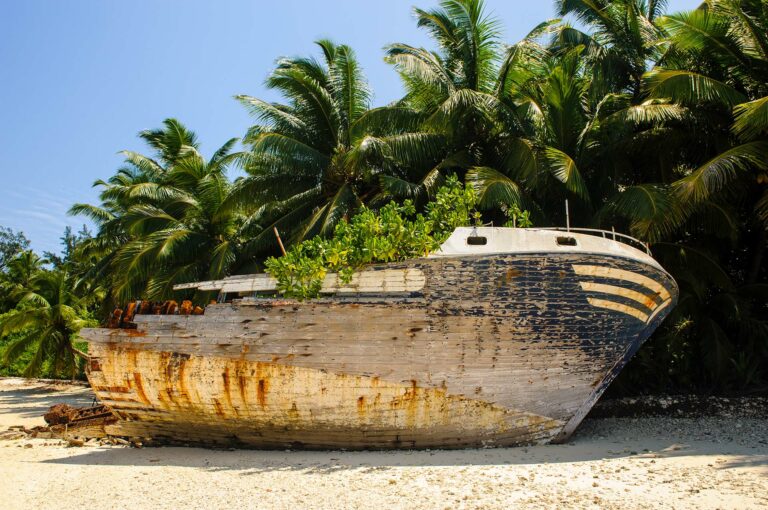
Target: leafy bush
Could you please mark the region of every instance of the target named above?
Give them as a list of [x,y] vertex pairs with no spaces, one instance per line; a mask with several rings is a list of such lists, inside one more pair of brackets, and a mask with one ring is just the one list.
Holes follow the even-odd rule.
[[503,205],[501,208],[502,212],[504,213],[508,220],[503,226],[507,227],[531,228],[533,224],[530,218],[530,212],[526,210],[522,210],[515,204],[509,206]]
[[365,207],[349,221],[342,221],[338,223],[331,238],[316,237],[295,245],[281,258],[272,257],[266,261],[267,272],[277,279],[277,289],[285,295],[302,300],[318,296],[327,273],[336,272],[344,283],[348,283],[356,270],[367,264],[379,262],[384,263],[425,256],[439,247],[457,227],[480,223],[481,218],[476,209],[477,195],[472,187],[462,185],[456,177],[452,175],[438,191],[434,200],[427,205],[425,214],[417,214],[412,200],[405,200],[401,205],[391,201],[377,212]]

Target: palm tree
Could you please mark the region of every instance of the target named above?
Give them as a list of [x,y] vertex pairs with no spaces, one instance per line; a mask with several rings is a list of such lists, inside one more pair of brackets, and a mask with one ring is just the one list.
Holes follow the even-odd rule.
[[[491,218],[498,218],[498,208],[512,205],[533,210],[537,222],[564,222],[563,199],[570,197],[582,222],[592,222],[593,204],[601,204],[601,196],[611,195],[633,183],[633,170],[625,168],[626,145],[616,134],[629,128],[648,137],[660,120],[682,120],[684,109],[657,101],[635,106],[628,91],[598,97],[597,86],[583,45],[543,47],[539,41],[547,34],[566,30],[556,19],[540,24],[520,42],[505,49],[498,42],[498,21],[485,14],[482,0],[446,0],[434,11],[415,10],[419,26],[428,29],[440,51],[434,52],[404,44],[394,44],[387,48],[387,59],[397,67],[408,92],[400,103],[424,112],[426,117],[424,129],[445,134],[448,157],[426,175],[426,182],[435,182],[435,171],[464,172],[479,194],[481,207],[492,211]],[[604,47],[610,46],[610,38],[602,37]]]
[[99,196],[101,205],[77,203],[70,208],[69,214],[86,216],[98,226],[97,235],[84,241],[78,248],[77,258],[89,261],[88,268],[80,277],[80,283],[109,289],[104,305],[104,310],[111,310],[120,304],[121,299],[115,293],[120,275],[116,266],[116,257],[119,250],[135,238],[126,222],[131,208],[146,206],[157,208],[174,194],[166,185],[168,168],[176,162],[184,150],[198,149],[196,135],[175,119],[165,119],[162,129],[146,130],[139,133],[139,137],[152,148],[154,153],[152,157],[129,151],[122,151],[126,163],[108,180],[98,180],[92,185],[101,189]]
[[[487,220],[502,220],[507,205],[531,210],[535,223],[564,223],[563,199],[570,199],[572,217],[577,223],[623,228],[653,244],[654,252],[680,283],[681,297],[677,311],[642,352],[624,380],[647,385],[648,373],[659,383],[700,388],[756,385],[765,373],[765,252],[768,246],[768,15],[762,0],[708,0],[697,10],[662,17],[664,0],[557,0],[558,14],[576,19],[583,30],[557,19],[543,22],[517,43],[506,47],[501,40],[498,20],[487,13],[483,0],[442,0],[435,9],[415,9],[418,26],[428,32],[437,46],[434,51],[401,43],[388,45],[385,56],[402,78],[406,96],[388,107],[371,108],[371,93],[352,49],[321,39],[319,58],[281,58],[265,85],[283,95],[280,103],[236,96],[257,120],[244,139],[245,153],[232,153],[232,140],[207,160],[200,153],[195,134],[173,119],[140,135],[152,151],[149,156],[125,151],[125,164],[112,178],[95,183],[101,189],[99,206],[76,204],[71,212],[90,216],[100,228],[97,235],[78,244],[76,258],[87,263],[66,267],[83,273],[69,276],[77,293],[110,289],[109,307],[137,297],[160,299],[183,296],[172,291],[173,284],[254,270],[265,256],[276,252],[275,226],[289,244],[318,234],[325,235],[363,204],[374,209],[391,199],[411,199],[422,208],[447,175],[455,173],[475,187]],[[42,274],[30,258],[23,282],[15,287],[12,307]],[[234,163],[242,165],[247,176],[230,183],[225,172]],[[34,299],[24,301],[12,315],[32,307]],[[37,339],[30,326],[14,330]]]
[[[394,181],[388,191],[395,196],[410,197],[416,193],[431,194],[446,174],[457,173],[464,176],[478,188],[481,206],[490,210],[505,205],[531,206],[528,192],[535,175],[535,150],[528,137],[526,112],[515,103],[507,101],[506,90],[512,81],[512,63],[524,60],[525,49],[522,44],[518,46],[519,52],[509,49],[500,65],[502,50],[499,39],[499,24],[497,19],[487,14],[482,0],[443,0],[437,10],[414,9],[419,27],[428,31],[439,48],[436,52],[402,43],[387,46],[387,61],[395,66],[406,88],[406,95],[398,104],[419,111],[424,115],[423,130],[443,135],[445,141],[444,156],[437,164],[422,168],[412,174],[410,182]],[[531,42],[542,29],[537,29],[525,41]]]
[[74,378],[78,369],[78,358],[87,356],[75,346],[78,330],[92,322],[85,319],[87,301],[73,292],[74,282],[69,274],[62,270],[40,272],[30,280],[30,287],[18,291],[18,304],[16,308],[0,317],[0,338],[13,335],[3,351],[1,361],[6,366],[17,360],[29,350],[33,353],[24,370],[24,376],[32,376],[40,374],[46,361],[51,362],[54,373],[68,373]]
[[[680,303],[640,358],[646,371],[654,365],[668,367],[674,383],[690,387],[743,387],[759,384],[765,374],[765,340],[768,336],[764,258],[768,243],[768,107],[768,14],[762,1],[708,0],[698,9],[659,18],[656,23],[663,31],[659,64],[644,75],[644,89],[651,100],[672,101],[691,112],[694,118],[686,143],[679,143],[677,153],[682,157],[666,186],[655,186],[653,202],[659,206],[646,225],[666,242],[655,244],[654,251],[680,284]],[[630,195],[628,204],[637,203]]]
[[666,0],[557,0],[556,5],[560,16],[573,16],[590,30],[588,34],[565,22],[559,26],[552,41],[552,49],[556,52],[567,52],[578,46],[584,47],[585,62],[593,78],[592,95],[597,101],[609,93],[628,93],[635,103],[639,102],[642,90],[642,78],[650,61],[655,60],[658,55],[656,43],[660,33],[655,22],[666,6]]
[[31,250],[25,250],[18,254],[8,262],[6,270],[0,274],[0,308],[0,314],[15,307],[18,301],[19,293],[23,290],[31,287],[33,278],[37,276],[42,269],[43,261]]
[[363,203],[370,203],[381,197],[380,178],[401,175],[416,161],[433,159],[438,147],[439,136],[411,131],[421,118],[415,111],[402,107],[370,109],[370,92],[352,48],[321,39],[317,44],[323,52],[322,62],[312,58],[281,59],[266,84],[270,89],[278,90],[287,100],[287,104],[269,103],[253,97],[242,95],[236,97],[259,121],[248,133],[243,142],[251,149],[245,161],[246,178],[236,184],[232,206],[254,210],[262,231],[249,242],[248,251],[253,254],[276,246],[272,229],[277,226],[287,234],[288,241],[297,241],[317,234],[328,235],[339,220],[353,212]]
[[80,247],[80,256],[93,260],[93,266],[84,279],[103,283],[110,291],[112,306],[133,299],[169,299],[178,295],[172,291],[173,285],[193,280],[224,276],[249,263],[240,254],[242,236],[254,226],[240,211],[225,207],[232,186],[226,175],[227,166],[241,155],[231,152],[237,139],[228,140],[208,161],[198,152],[195,134],[175,120],[168,119],[161,130],[144,131],[139,134],[154,150],[154,158],[126,151],[126,165],[107,181],[98,181],[94,184],[102,188],[100,206],[77,204],[71,208],[71,213],[88,215],[99,227],[98,234]]
[[414,9],[418,26],[427,30],[440,49],[437,53],[402,43],[392,44],[386,48],[387,60],[395,66],[406,87],[406,95],[402,102],[441,119],[456,113],[471,111],[472,106],[488,101],[492,101],[499,57],[499,23],[497,19],[487,14],[482,0],[442,0],[438,9],[426,11],[418,8]]
[[250,261],[241,256],[243,242],[253,223],[237,210],[226,207],[232,186],[226,175],[227,164],[239,155],[229,153],[236,140],[231,140],[207,160],[194,148],[188,147],[168,170],[162,181],[161,188],[166,197],[157,203],[133,205],[121,219],[132,239],[116,251],[114,268],[118,276],[116,290],[117,294],[125,299],[141,297],[149,299],[168,299],[178,295],[172,290],[175,284],[204,279],[222,278],[246,266]]
[[[667,49],[660,66],[646,74],[645,79],[651,97],[667,98],[708,113],[711,120],[706,148],[690,160],[696,166],[684,168],[684,175],[673,183],[673,194],[681,211],[673,220],[674,227],[703,218],[720,220],[715,225],[725,225],[734,237],[740,229],[744,233],[754,232],[755,241],[747,281],[755,282],[761,269],[768,240],[768,90],[768,12],[762,2],[747,0],[709,0],[696,10],[667,16],[659,20],[659,25],[665,30]],[[740,214],[747,214],[746,224],[739,219]],[[739,213],[739,202],[743,203],[743,213]]]
[[42,270],[43,260],[31,250],[25,250],[18,254],[8,263],[4,278],[6,282],[11,284],[17,288],[29,288],[33,278]]

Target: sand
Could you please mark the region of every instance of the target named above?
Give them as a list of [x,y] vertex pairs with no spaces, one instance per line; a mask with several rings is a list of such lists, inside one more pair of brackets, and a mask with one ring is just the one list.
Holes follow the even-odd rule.
[[[586,419],[569,444],[560,445],[478,450],[375,452],[225,451],[181,447],[139,448],[108,446],[67,447],[63,441],[47,439],[0,440],[0,508],[136,509],[147,508],[367,508],[377,509],[512,508],[728,508],[749,509],[768,508],[768,419],[721,417],[694,418],[651,417]],[[0,378],[0,432],[11,425],[43,425],[41,414],[52,404],[62,402],[84,405],[94,398],[87,388]]]

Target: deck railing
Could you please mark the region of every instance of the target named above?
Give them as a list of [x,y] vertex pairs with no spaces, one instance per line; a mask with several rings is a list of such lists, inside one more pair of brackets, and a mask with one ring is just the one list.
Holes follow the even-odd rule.
[[622,242],[631,246],[645,251],[648,255],[652,255],[648,244],[633,237],[613,231],[609,231],[598,229],[584,228],[538,227],[532,230],[541,230],[556,231],[580,233],[597,236],[616,241]]

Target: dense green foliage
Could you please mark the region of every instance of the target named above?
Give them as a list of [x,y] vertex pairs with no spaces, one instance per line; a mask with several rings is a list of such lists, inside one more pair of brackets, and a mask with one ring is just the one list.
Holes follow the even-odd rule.
[[[561,19],[545,20],[520,41],[505,45],[496,20],[479,0],[443,0],[434,10],[415,9],[416,23],[432,37],[432,49],[393,42],[383,55],[404,82],[404,98],[374,109],[370,90],[352,48],[318,40],[320,57],[281,58],[265,84],[283,97],[275,104],[245,95],[236,97],[256,119],[236,153],[233,139],[207,159],[201,155],[195,135],[175,119],[166,120],[161,129],[140,133],[151,155],[125,152],[125,165],[99,186],[100,205],[76,204],[71,213],[90,216],[98,231],[69,237],[61,261],[47,255],[49,269],[27,252],[24,240],[0,231],[0,311],[19,315],[27,306],[38,306],[38,317],[2,340],[25,338],[26,354],[57,360],[68,352],[60,338],[40,345],[56,306],[68,306],[82,319],[134,298],[207,300],[210,296],[172,291],[173,284],[269,269],[287,294],[302,298],[316,295],[325,272],[338,271],[347,278],[352,269],[370,262],[398,260],[432,250],[454,225],[473,221],[475,203],[481,221],[516,226],[565,224],[563,200],[570,200],[572,225],[627,231],[646,242],[680,285],[680,303],[612,388],[619,391],[752,391],[767,388],[768,368],[768,7],[765,0],[706,0],[697,10],[666,14],[663,0],[560,0],[555,3]],[[73,288],[73,295],[57,301],[44,293],[39,271],[52,271]],[[277,226],[290,251],[280,258],[273,230]],[[237,164],[246,176],[231,181],[226,171]],[[45,297],[22,300],[26,291]]]
[[235,140],[228,141],[207,160],[198,152],[195,136],[174,119],[167,119],[163,130],[141,132],[140,136],[155,151],[151,157],[125,151],[125,166],[107,181],[97,181],[95,185],[101,188],[102,205],[74,204],[72,213],[88,215],[99,227],[99,235],[82,243],[80,256],[93,260],[87,275],[104,284],[109,293],[110,304],[123,303],[138,296],[148,299],[164,299],[172,295],[172,286],[177,283],[203,279],[214,279],[252,266],[252,260],[245,256],[245,242],[253,233],[252,216],[228,204],[233,186],[226,176],[227,166],[240,155],[231,153]]
[[[92,312],[104,295],[98,289],[94,289],[90,282],[78,278],[73,274],[78,271],[73,252],[78,243],[85,241],[90,234],[85,229],[76,236],[67,228],[62,239],[64,249],[61,255],[47,253],[43,260],[30,250],[24,250],[17,253],[0,273],[0,291],[2,295],[0,302],[0,374],[9,375],[68,377],[74,378],[82,375],[82,367],[84,342],[78,342],[77,333],[82,327],[98,325]],[[23,235],[15,234],[16,239],[24,239]]]
[[278,290],[288,297],[304,299],[318,296],[327,272],[337,273],[342,282],[349,283],[354,271],[368,264],[394,262],[427,255],[438,248],[458,226],[469,225],[474,218],[478,222],[481,216],[476,211],[477,200],[474,188],[461,184],[454,175],[438,191],[434,200],[427,204],[425,214],[417,214],[413,202],[407,198],[401,205],[392,201],[376,212],[364,206],[350,221],[344,219],[337,223],[332,236],[325,238],[319,236],[293,245],[284,257],[270,257],[266,262],[266,269],[278,282]]

